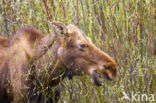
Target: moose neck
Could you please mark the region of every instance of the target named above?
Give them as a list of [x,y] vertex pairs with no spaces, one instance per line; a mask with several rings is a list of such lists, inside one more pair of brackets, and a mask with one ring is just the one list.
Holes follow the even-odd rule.
[[[45,47],[45,45],[41,45],[36,49],[38,53],[37,54],[36,52],[37,56],[35,56],[36,61],[37,59],[38,64],[37,64],[39,69],[44,72],[45,67],[49,76],[49,84],[50,86],[54,86],[58,84],[62,79],[64,79],[66,72],[66,68],[59,60],[58,54],[58,50],[60,47],[62,42],[61,38],[52,38],[52,36],[50,35],[48,35],[44,37],[44,41],[45,41],[44,43],[49,45],[46,45],[46,48]],[[41,74],[40,76],[40,73],[38,77],[40,78],[45,77]]]

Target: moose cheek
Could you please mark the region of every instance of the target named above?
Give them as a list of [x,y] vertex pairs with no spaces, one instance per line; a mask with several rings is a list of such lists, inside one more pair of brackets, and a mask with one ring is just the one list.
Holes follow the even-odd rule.
[[93,73],[93,80],[95,85],[97,86],[101,86],[102,84],[102,76],[94,70]]

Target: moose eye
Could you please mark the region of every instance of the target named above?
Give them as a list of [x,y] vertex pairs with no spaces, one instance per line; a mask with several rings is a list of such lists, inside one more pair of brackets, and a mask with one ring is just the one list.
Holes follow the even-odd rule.
[[86,45],[84,44],[80,44],[81,49],[82,48],[86,48]]

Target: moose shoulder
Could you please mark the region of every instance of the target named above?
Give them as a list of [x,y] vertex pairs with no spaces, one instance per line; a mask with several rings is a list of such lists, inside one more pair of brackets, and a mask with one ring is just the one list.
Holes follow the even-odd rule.
[[[2,96],[0,97],[0,101],[4,99],[1,97],[6,97],[9,95],[8,90],[12,91],[11,96],[12,94],[13,101],[16,103],[19,101],[20,95],[20,91],[24,88],[21,88],[25,85],[29,88],[25,93],[29,94],[30,102],[33,103],[35,99],[34,98],[40,99],[37,103],[42,103],[42,99],[43,99],[41,95],[32,95],[38,92],[41,92],[40,89],[34,90],[34,88],[37,88],[32,81],[35,81],[39,87],[41,83],[48,87],[52,87],[57,86],[60,82],[62,80],[67,76],[70,80],[75,75],[79,75],[83,72],[91,77],[96,85],[98,86],[102,85],[102,77],[112,81],[117,75],[117,66],[115,61],[107,54],[97,48],[85,35],[82,31],[75,26],[71,24],[67,26],[65,24],[58,22],[52,22],[52,28],[54,32],[52,36],[50,35],[45,35],[40,31],[34,28],[24,28],[18,31],[13,38],[9,41],[8,46],[6,51],[7,53],[6,59],[2,60],[4,64],[0,63],[0,75],[5,75],[0,80],[1,81],[5,80],[5,81],[8,86],[5,87],[4,84],[0,84],[0,92]],[[28,80],[25,80],[28,71],[31,71],[32,74],[28,76]],[[1,54],[4,47],[2,46]],[[60,95],[59,94],[56,90],[56,94]],[[53,101],[49,100],[50,103]],[[8,84],[8,79],[10,81]],[[7,72],[5,72],[7,68]],[[5,79],[7,76],[7,80]],[[44,86],[41,87],[44,88]]]

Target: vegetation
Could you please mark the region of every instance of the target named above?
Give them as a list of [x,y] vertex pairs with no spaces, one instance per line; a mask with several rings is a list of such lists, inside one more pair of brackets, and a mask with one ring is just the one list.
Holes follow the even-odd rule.
[[[0,34],[8,38],[14,35],[15,32],[20,28],[26,26],[33,26],[41,30],[47,34],[52,32],[50,25],[49,25],[51,21],[60,21],[66,24],[75,24],[88,35],[95,44],[104,51],[113,57],[116,61],[118,65],[119,70],[117,80],[110,82],[104,79],[104,84],[100,87],[96,87],[92,82],[88,76],[75,77],[70,82],[67,78],[63,82],[63,91],[59,103],[122,103],[145,102],[145,98],[142,100],[138,97],[146,93],[148,97],[152,96],[149,94],[154,94],[156,102],[156,57],[153,55],[154,49],[153,41],[156,36],[155,31],[156,33],[156,7],[155,9],[156,1],[154,0],[0,0]],[[130,98],[129,100],[122,98],[124,91]],[[137,94],[136,101],[131,98],[133,94]],[[146,102],[154,103],[155,102],[148,99]]]

